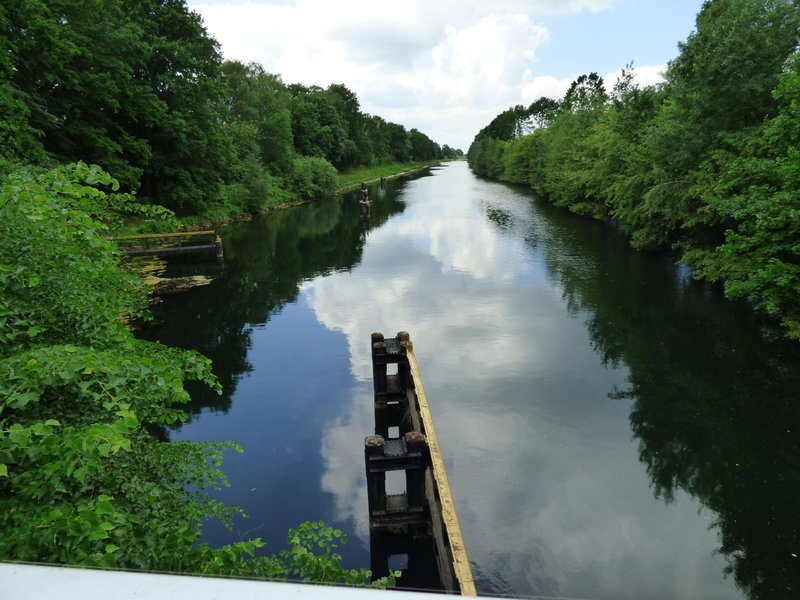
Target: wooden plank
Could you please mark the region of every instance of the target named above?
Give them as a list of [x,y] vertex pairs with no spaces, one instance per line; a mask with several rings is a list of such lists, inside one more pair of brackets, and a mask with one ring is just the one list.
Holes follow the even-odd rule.
[[473,577],[456,512],[439,444],[417,362],[413,350],[413,344],[406,340],[405,345],[411,375],[413,380],[422,424],[424,428],[423,432],[427,438],[430,454],[434,479],[438,487],[442,516],[452,550],[454,570],[459,583],[461,594],[467,596],[477,596]]
[[210,253],[216,252],[216,245],[195,245],[191,246],[179,246],[139,249],[133,248],[124,250],[130,257],[140,256],[162,255],[179,254],[188,254],[205,252]]
[[453,556],[447,538],[441,507],[437,493],[437,486],[433,478],[432,470],[428,469],[425,473],[425,491],[428,501],[431,529],[438,571],[441,582],[445,590],[457,590],[457,584],[453,579],[455,576]]
[[114,241],[126,240],[147,239],[169,238],[180,237],[185,237],[205,235],[215,235],[215,230],[202,230],[204,231],[180,232],[145,234],[114,237],[110,238]]

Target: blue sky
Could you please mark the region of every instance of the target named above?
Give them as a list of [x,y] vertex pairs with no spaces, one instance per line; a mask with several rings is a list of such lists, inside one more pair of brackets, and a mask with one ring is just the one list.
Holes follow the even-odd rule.
[[589,70],[605,73],[619,69],[632,60],[637,65],[655,65],[662,64],[678,55],[678,42],[685,40],[694,28],[696,15],[703,3],[697,0],[627,0],[612,3],[611,8],[594,13],[584,11],[576,14],[565,14],[544,18],[543,22],[551,31],[550,40],[538,49],[538,67],[550,74],[560,78],[569,77],[577,71],[585,70],[584,65],[592,65]]
[[693,31],[696,16],[703,4],[702,0],[320,0],[269,1],[189,0],[189,7],[200,14],[209,33],[219,41],[224,58],[260,62],[267,71],[281,75],[284,82],[323,86],[342,82],[358,95],[363,111],[420,130],[439,143],[467,149],[477,131],[499,113],[514,104],[529,104],[542,95],[560,98],[572,80],[583,73],[598,72],[611,85],[622,67],[633,61],[640,84],[656,83],[667,62],[678,55],[678,45]]

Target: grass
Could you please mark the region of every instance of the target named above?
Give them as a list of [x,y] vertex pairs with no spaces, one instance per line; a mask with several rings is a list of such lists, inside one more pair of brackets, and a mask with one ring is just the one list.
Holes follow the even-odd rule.
[[363,167],[359,168],[339,174],[337,189],[337,193],[354,189],[359,187],[361,182],[370,182],[378,180],[382,177],[392,177],[418,170],[430,166],[438,164],[440,161],[434,160],[432,161],[427,161],[404,163],[394,163],[369,167]]

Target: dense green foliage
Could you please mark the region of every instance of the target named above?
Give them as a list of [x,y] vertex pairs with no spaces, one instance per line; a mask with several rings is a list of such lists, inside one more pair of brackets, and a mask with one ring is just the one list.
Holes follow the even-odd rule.
[[800,95],[800,10],[793,0],[708,0],[697,17],[696,27],[667,69],[663,85],[641,88],[634,84],[629,66],[609,92],[595,73],[578,77],[560,102],[542,98],[528,107],[518,106],[503,112],[477,135],[467,154],[472,168],[479,175],[529,185],[557,205],[579,214],[616,222],[637,248],[678,248],[697,276],[722,282],[729,297],[745,299],[781,318],[790,335],[800,338],[800,151],[800,113],[797,106]]
[[326,88],[285,85],[277,75],[266,73],[260,65],[223,62],[216,42],[205,31],[198,15],[189,11],[183,0],[91,0],[83,3],[66,0],[19,0],[0,7],[0,174],[8,172],[18,163],[46,166],[81,161],[97,164],[116,178],[125,191],[136,191],[143,200],[156,202],[184,215],[216,216],[251,211],[292,198],[310,198],[334,192],[336,170],[374,164],[454,157],[459,151],[440,146],[421,133],[361,112],[357,96],[341,83]]
[[199,381],[218,394],[222,390],[205,356],[134,338],[124,321],[146,314],[147,294],[140,278],[126,271],[109,236],[124,225],[156,230],[178,228],[177,215],[206,219],[256,211],[286,200],[319,198],[337,189],[337,169],[402,160],[440,158],[457,152],[437,145],[425,135],[362,113],[355,95],[342,84],[325,89],[288,86],[258,65],[222,61],[217,44],[182,0],[21,0],[0,5],[0,328],[0,559],[196,572],[365,584],[370,572],[345,570],[334,548],[346,541],[339,531],[310,522],[289,533],[289,550],[265,557],[258,539],[212,550],[200,540],[201,519],[212,517],[227,523],[238,509],[215,502],[207,492],[227,484],[219,463],[225,449],[240,450],[233,444],[164,443],[155,433],[186,418],[187,381]]
[[318,523],[306,523],[288,534],[289,549],[270,556],[255,555],[264,542],[257,539],[215,549],[200,541],[201,518],[214,517],[228,523],[236,509],[213,500],[207,491],[227,484],[220,467],[222,452],[234,443],[161,442],[152,432],[186,418],[184,407],[189,400],[184,382],[196,380],[221,393],[208,359],[195,352],[179,350],[134,338],[122,319],[141,313],[146,298],[140,278],[120,268],[120,254],[107,236],[124,213],[169,223],[174,217],[167,211],[137,204],[132,196],[117,193],[118,183],[102,170],[81,163],[38,174],[24,169],[10,174],[0,187],[0,505],[0,560],[47,562],[184,572],[300,579],[364,584],[369,581],[369,571],[344,569],[335,548],[346,541],[340,532]]

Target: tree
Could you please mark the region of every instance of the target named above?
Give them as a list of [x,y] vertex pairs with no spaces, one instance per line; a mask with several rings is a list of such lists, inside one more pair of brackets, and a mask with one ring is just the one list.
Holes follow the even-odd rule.
[[778,114],[766,123],[760,136],[740,157],[724,157],[721,172],[708,197],[708,204],[720,221],[727,224],[723,242],[712,250],[700,247],[689,248],[684,259],[698,267],[697,275],[715,281],[723,281],[726,294],[733,298],[744,298],[768,312],[779,315],[791,336],[800,338],[800,212],[800,109],[797,100],[800,96],[800,53],[795,53],[782,75],[774,96],[779,105]]
[[[31,162],[40,164],[45,161],[44,149],[39,138],[41,133],[30,124],[31,110],[25,102],[25,95],[12,80],[14,69],[15,48],[10,31],[0,37],[0,175],[11,169],[14,162]],[[0,9],[0,22],[12,24],[12,18],[8,8],[3,5]],[[13,31],[13,24],[7,27]],[[21,3],[14,7],[19,10]]]
[[542,96],[529,106],[527,111],[530,119],[536,128],[544,128],[548,126],[555,115],[559,107],[559,102],[551,98]]
[[128,19],[140,26],[144,33],[145,63],[137,65],[136,80],[145,83],[166,109],[156,122],[140,120],[135,128],[137,132],[142,130],[152,149],[152,157],[144,171],[142,179],[142,192],[169,207],[191,212],[209,206],[216,198],[220,182],[224,175],[219,166],[230,164],[232,159],[232,146],[223,129],[225,88],[220,77],[221,61],[216,41],[207,34],[198,15],[189,11],[183,0],[144,0],[138,3],[128,4]]
[[260,64],[252,63],[245,65],[237,61],[226,61],[222,66],[222,77],[227,89],[226,97],[230,112],[230,120],[251,123],[256,129],[260,158],[270,171],[276,174],[289,172],[293,145],[290,108],[291,100],[288,90],[281,80],[280,76],[267,73]]
[[783,63],[797,46],[800,15],[795,2],[788,0],[713,0],[705,3],[697,18],[696,29],[680,47],[680,54],[667,68],[664,101],[644,143],[648,162],[652,165],[649,189],[644,198],[643,217],[656,225],[639,237],[639,244],[645,248],[679,242],[710,247],[722,242],[725,225],[717,221],[714,213],[706,209],[704,182],[713,181],[716,176],[715,155],[721,151],[739,154],[749,136],[768,118],[776,113],[777,105],[771,94],[775,88]]
[[408,134],[403,126],[395,123],[387,123],[387,135],[389,152],[392,160],[399,162],[408,162],[411,158],[411,146]]
[[607,135],[607,98],[602,79],[595,72],[577,78],[571,85],[560,104],[560,109],[547,128],[549,145],[543,176],[546,193],[556,205],[568,207],[573,212],[602,219],[609,217],[609,208],[602,193],[604,179],[598,172],[598,165],[604,160],[605,142]]
[[608,95],[605,89],[603,80],[596,72],[582,75],[572,82],[560,104],[561,110],[569,111],[573,112],[577,110],[593,110],[604,104],[608,99]]
[[28,125],[41,132],[44,149],[59,160],[69,160],[81,156],[115,171],[126,186],[135,186],[149,156],[140,139],[124,129],[125,114],[132,107],[124,100],[133,100],[135,107],[140,102],[130,90],[133,72],[131,63],[140,47],[141,30],[126,21],[121,3],[108,0],[93,0],[83,3],[54,0],[21,0],[5,7],[4,45],[9,49],[9,84],[26,103]]
[[502,178],[510,182],[530,185],[534,190],[541,193],[543,189],[544,166],[546,159],[548,132],[544,129],[537,129],[532,134],[524,136],[509,145],[504,156],[504,169]]
[[84,159],[113,173],[124,190],[136,191],[141,198],[168,206],[187,217],[201,213],[216,219],[232,212],[256,211],[289,195],[298,155],[323,158],[340,170],[373,163],[411,160],[411,145],[404,127],[362,114],[357,96],[342,83],[323,88],[298,85],[285,86],[278,75],[266,73],[259,64],[222,63],[217,42],[206,33],[199,16],[188,9],[185,0],[89,0],[77,3],[66,0],[21,0],[0,6],[3,27],[0,31],[0,172],[10,171],[16,164],[28,162],[47,167]]
[[370,164],[373,158],[371,146],[367,138],[364,126],[364,116],[360,110],[360,106],[357,96],[343,84],[331,84],[326,91],[329,98],[346,127],[347,138],[344,142],[339,168],[348,169],[360,164],[365,165]]
[[385,120],[378,116],[372,115],[366,115],[364,123],[365,134],[371,149],[371,164],[375,164],[388,163],[392,161],[392,157],[390,145],[390,130],[389,125]]
[[[631,65],[626,66],[609,97],[598,74],[581,75],[571,85],[556,111],[542,98],[523,113],[541,119],[533,135],[519,137],[515,119],[519,106],[504,111],[477,135],[468,153],[471,168],[481,175],[528,183],[557,205],[588,216],[616,221],[638,249],[675,248],[682,250],[685,261],[698,267],[695,275],[722,282],[729,297],[747,299],[755,305],[781,317],[791,336],[800,335],[797,301],[800,277],[797,267],[797,143],[797,53],[800,12],[791,0],[707,0],[698,16],[696,30],[680,47],[680,55],[669,64],[664,85],[641,88],[635,85]],[[497,160],[502,157],[504,169],[497,169]]]
[[797,45],[800,14],[793,0],[715,0],[706,2],[697,17],[696,30],[681,44],[679,56],[670,63],[666,73],[668,93],[677,105],[680,118],[689,122],[696,128],[695,135],[700,136],[708,143],[725,133],[760,124],[767,117],[774,116],[777,106],[771,93],[775,89],[782,65]]
[[15,96],[25,101],[29,130],[41,131],[44,150],[57,161],[90,160],[113,172],[127,190],[141,186],[144,195],[183,210],[195,210],[215,197],[220,178],[219,165],[229,164],[230,146],[222,128],[224,110],[219,73],[220,59],[215,41],[206,34],[197,15],[189,11],[183,1],[144,0],[128,4],[119,0],[94,0],[78,3],[61,0],[21,0],[5,8],[8,26],[2,32],[4,46],[10,49],[10,86]]
[[330,95],[317,86],[307,87],[293,83],[289,88],[292,93],[292,129],[295,147],[298,154],[324,158],[339,169],[354,159],[355,147],[348,138],[346,122],[339,113]]
[[478,133],[476,137],[483,136],[487,136],[499,140],[510,140],[519,137],[522,133],[522,122],[529,117],[528,111],[521,105],[516,105],[502,112]]
[[411,158],[415,161],[421,161],[432,160],[440,158],[441,148],[426,135],[414,128],[409,131],[408,136],[411,147]]

